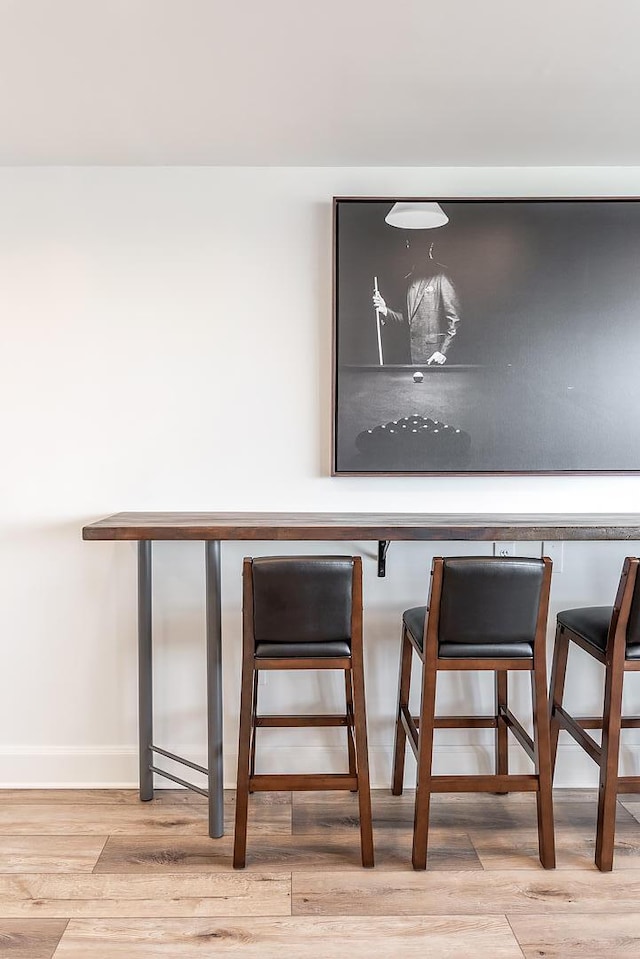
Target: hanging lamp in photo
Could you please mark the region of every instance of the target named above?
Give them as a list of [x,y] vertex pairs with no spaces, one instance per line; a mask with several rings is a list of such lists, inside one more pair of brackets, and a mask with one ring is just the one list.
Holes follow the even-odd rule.
[[385,218],[385,222],[393,227],[405,229],[430,229],[440,227],[448,223],[449,219],[437,202],[426,202],[417,201],[413,202],[396,202]]

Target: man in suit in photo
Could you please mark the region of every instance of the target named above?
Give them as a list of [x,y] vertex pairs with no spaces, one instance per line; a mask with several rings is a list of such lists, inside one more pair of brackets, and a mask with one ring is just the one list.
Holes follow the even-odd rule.
[[373,291],[373,306],[379,311],[382,322],[408,323],[412,365],[444,364],[447,359],[447,353],[456,334],[460,320],[458,296],[444,265],[434,260],[434,243],[430,242],[427,254],[418,258],[405,278],[407,282],[406,308],[403,312],[390,309],[380,291]]

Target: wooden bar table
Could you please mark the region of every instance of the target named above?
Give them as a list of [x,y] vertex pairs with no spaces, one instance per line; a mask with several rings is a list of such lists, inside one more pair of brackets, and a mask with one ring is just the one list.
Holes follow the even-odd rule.
[[[209,835],[214,839],[223,835],[223,772],[220,542],[225,541],[378,541],[378,573],[383,576],[386,547],[390,541],[565,541],[640,540],[640,514],[526,515],[363,513],[264,513],[120,512],[83,527],[83,540],[138,541],[139,750],[141,800],[152,800],[154,772],[209,796]],[[201,541],[205,542],[206,596],[207,699],[208,764],[206,768],[170,753],[153,743],[152,652],[152,544],[153,540]],[[155,753],[200,771],[208,777],[208,790],[203,790],[154,766]]]

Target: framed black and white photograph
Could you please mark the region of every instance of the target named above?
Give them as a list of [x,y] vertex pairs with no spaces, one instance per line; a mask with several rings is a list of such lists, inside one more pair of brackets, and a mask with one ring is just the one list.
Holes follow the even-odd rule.
[[584,473],[635,472],[640,471],[640,199],[582,199],[335,198],[334,203],[334,312],[333,475],[375,474]]

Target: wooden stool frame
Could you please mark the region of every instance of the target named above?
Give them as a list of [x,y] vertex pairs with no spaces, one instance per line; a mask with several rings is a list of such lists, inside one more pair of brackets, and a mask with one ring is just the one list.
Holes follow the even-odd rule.
[[[374,859],[367,738],[362,629],[362,564],[360,556],[353,556],[351,631],[351,656],[307,658],[255,658],[254,611],[252,558],[245,558],[243,566],[243,655],[235,829],[233,860],[233,868],[244,868],[246,860],[246,843],[249,793],[261,791],[284,790],[347,790],[358,793],[359,805],[362,866],[373,867]],[[346,727],[349,774],[255,774],[256,732],[257,728],[290,727]],[[346,713],[338,715],[257,715],[258,674],[260,670],[344,670]]]
[[[502,794],[512,791],[536,791],[539,850],[541,863],[546,868],[555,868],[555,847],[553,817],[551,762],[545,646],[552,561],[545,557],[532,659],[438,658],[439,622],[444,562],[443,557],[433,559],[430,599],[421,649],[403,622],[398,705],[395,736],[392,793],[399,796],[403,790],[406,738],[418,762],[412,857],[413,869],[426,869],[431,792],[492,792]],[[495,728],[496,773],[491,775],[432,776],[433,731],[440,728]],[[496,710],[494,716],[459,716],[435,717],[435,704],[437,673],[443,670],[494,670]],[[507,705],[507,675],[509,670],[526,670],[531,673],[534,735],[532,739]],[[508,770],[508,734],[509,730],[535,765],[534,775],[509,775]],[[420,717],[412,717],[409,708],[412,656],[415,651],[422,662],[422,685]]]
[[[595,862],[600,871],[612,871],[613,863],[617,796],[619,792],[640,793],[640,777],[620,777],[618,773],[619,765],[620,733],[622,728],[640,728],[640,717],[622,717],[623,680],[626,671],[640,671],[640,660],[626,660],[627,627],[638,573],[639,559],[627,556],[623,565],[604,652],[599,650],[568,628],[558,622],[551,677],[550,704],[552,768],[555,772],[560,729],[567,731],[599,767],[599,783]],[[562,706],[570,641],[580,647],[605,666],[605,692],[602,716],[574,718]],[[585,730],[602,729],[602,741],[599,745]]]

